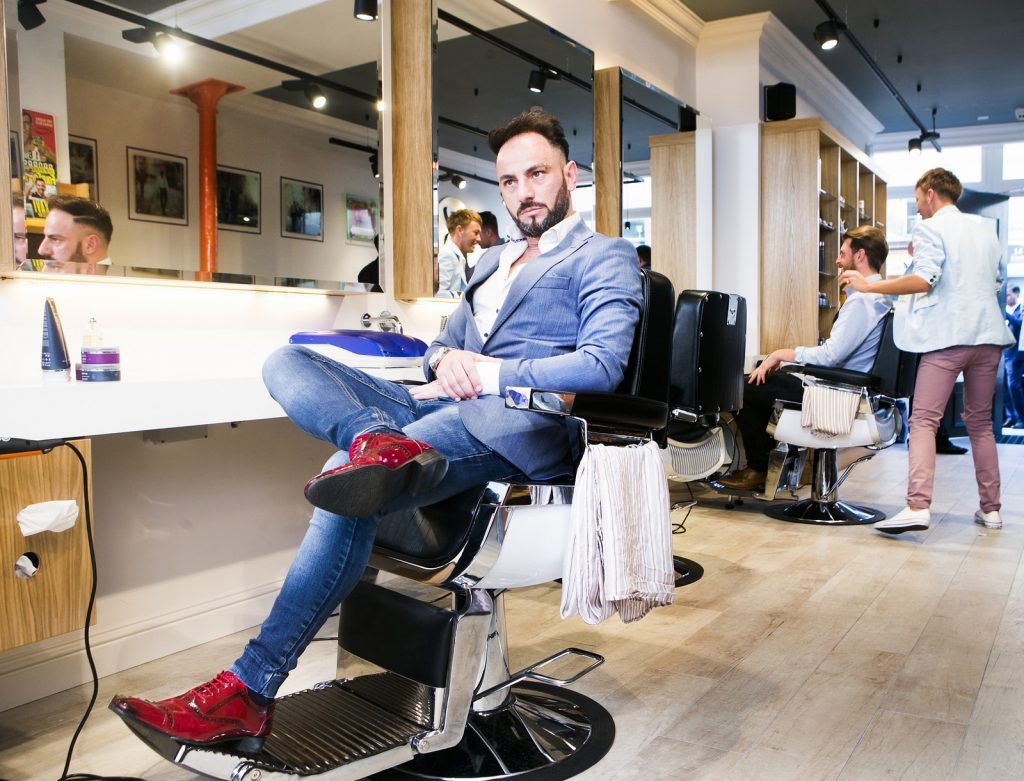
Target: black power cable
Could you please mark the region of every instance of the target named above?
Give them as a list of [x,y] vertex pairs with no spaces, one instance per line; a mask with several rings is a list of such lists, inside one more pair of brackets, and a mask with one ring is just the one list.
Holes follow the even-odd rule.
[[90,622],[95,603],[97,587],[97,568],[91,517],[88,469],[85,459],[79,449],[72,442],[61,442],[75,454],[82,468],[86,532],[90,560],[91,584],[85,619],[84,634],[84,643],[86,656],[92,676],[92,691],[89,703],[77,727],[69,745],[63,771],[58,781],[146,781],[138,777],[118,776],[102,776],[85,773],[69,774],[70,765],[76,743],[97,700],[99,688],[99,679],[92,653],[90,639]]

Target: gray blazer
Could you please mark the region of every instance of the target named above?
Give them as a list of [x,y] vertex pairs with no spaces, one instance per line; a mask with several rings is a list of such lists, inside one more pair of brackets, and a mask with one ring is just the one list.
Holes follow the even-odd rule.
[[489,395],[459,403],[460,416],[470,433],[533,479],[547,479],[572,473],[578,452],[577,426],[566,418],[505,408],[503,396],[508,385],[558,390],[612,392],[623,379],[642,303],[641,276],[635,250],[626,240],[599,235],[580,222],[556,249],[529,262],[517,275],[487,340],[482,339],[472,313],[473,295],[479,285],[497,270],[503,244],[482,254],[462,300],[424,356],[424,370],[429,382],[435,378],[428,364],[432,353],[442,346],[463,349],[503,359],[499,375],[501,396]]

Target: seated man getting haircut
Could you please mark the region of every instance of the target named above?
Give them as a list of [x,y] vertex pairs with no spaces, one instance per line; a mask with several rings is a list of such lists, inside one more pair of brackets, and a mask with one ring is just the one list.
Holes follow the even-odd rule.
[[573,472],[579,429],[567,419],[506,408],[502,396],[509,384],[580,391],[614,391],[623,378],[642,304],[641,276],[632,246],[625,240],[605,237],[591,231],[573,210],[570,196],[578,176],[561,123],[552,115],[536,109],[518,116],[489,134],[502,200],[523,237],[487,251],[481,258],[463,298],[423,358],[427,384],[412,388],[379,379],[298,346],[282,347],[267,360],[263,374],[269,390],[299,428],[340,448],[322,473],[307,484],[306,496],[318,508],[268,618],[229,670],[182,695],[157,702],[116,696],[110,706],[127,720],[197,746],[232,740],[247,751],[257,750],[270,730],[274,695],[324,621],[353,588],[366,567],[380,516],[401,510],[428,505],[493,480],[547,479]]
[[[875,359],[884,326],[884,318],[891,307],[889,297],[878,294],[850,293],[833,323],[830,337],[820,346],[775,350],[749,376],[744,392],[743,407],[735,418],[742,437],[747,460],[746,467],[730,474],[719,482],[726,487],[742,490],[762,490],[766,477],[769,454],[775,443],[766,431],[776,399],[798,401],[802,400],[802,385],[799,379],[791,375],[773,373],[784,361],[867,372]],[[869,226],[860,226],[844,233],[836,264],[840,271],[857,270],[869,279],[880,279],[879,272],[888,254],[888,247],[882,230]]]

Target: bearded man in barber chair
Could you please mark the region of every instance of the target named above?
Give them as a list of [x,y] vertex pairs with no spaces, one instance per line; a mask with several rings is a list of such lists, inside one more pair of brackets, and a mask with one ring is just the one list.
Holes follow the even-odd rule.
[[306,497],[318,508],[268,618],[229,670],[184,694],[158,702],[115,696],[110,707],[123,718],[196,746],[230,741],[247,751],[258,751],[270,730],[274,695],[320,626],[356,584],[368,562],[379,517],[403,509],[429,505],[489,481],[544,480],[573,473],[579,445],[576,426],[567,419],[504,408],[506,386],[548,387],[574,391],[613,392],[623,377],[643,302],[641,274],[630,243],[596,234],[584,225],[570,202],[577,174],[561,124],[553,115],[533,109],[490,133],[502,199],[523,237],[484,252],[465,294],[424,357],[427,384],[409,387],[375,378],[299,346],[284,346],[269,357],[263,372],[269,390],[299,428],[340,448],[323,472],[306,484]]
[[[751,491],[763,491],[767,471],[769,455],[775,443],[766,431],[776,399],[801,402],[803,386],[796,376],[773,373],[785,361],[866,372],[871,370],[884,329],[885,316],[891,308],[889,297],[877,294],[850,294],[837,314],[829,338],[819,346],[776,350],[766,357],[750,375],[744,390],[743,407],[735,417],[743,441],[747,465],[718,481],[727,488]],[[860,226],[844,233],[836,265],[840,271],[856,270],[869,279],[880,279],[880,271],[889,251],[882,230],[871,226]]]

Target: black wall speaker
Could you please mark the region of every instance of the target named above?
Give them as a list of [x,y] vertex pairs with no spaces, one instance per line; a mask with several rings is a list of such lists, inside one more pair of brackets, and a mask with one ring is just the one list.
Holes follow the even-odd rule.
[[781,82],[774,85],[765,85],[764,90],[764,121],[774,121],[791,119],[796,116],[796,93],[794,84]]

